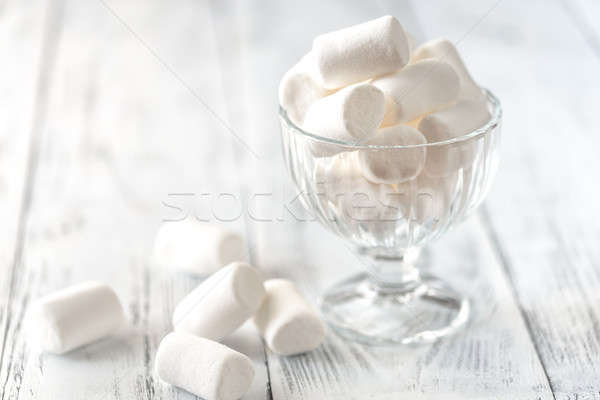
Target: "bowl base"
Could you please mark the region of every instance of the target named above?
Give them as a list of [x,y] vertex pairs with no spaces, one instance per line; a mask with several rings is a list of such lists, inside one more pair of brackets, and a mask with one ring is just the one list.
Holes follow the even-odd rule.
[[329,324],[340,335],[351,340],[369,344],[414,344],[429,343],[454,333],[467,323],[470,313],[470,304],[467,298],[463,297],[445,283],[431,276],[421,276],[417,284],[406,287],[381,286],[374,282],[370,275],[363,273],[354,276],[337,284],[328,290],[320,300],[322,313]]

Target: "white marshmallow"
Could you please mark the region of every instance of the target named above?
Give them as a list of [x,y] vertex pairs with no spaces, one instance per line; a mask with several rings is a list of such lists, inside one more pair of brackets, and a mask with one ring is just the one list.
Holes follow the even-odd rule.
[[168,383],[186,390],[191,393],[206,400],[236,400],[240,398],[246,393],[250,386],[255,374],[251,360],[246,356],[217,342],[183,333],[171,332],[163,338],[158,348],[155,360],[155,372],[159,378]]
[[259,307],[265,296],[265,290],[260,276],[257,270],[244,263],[234,262],[221,269],[204,281],[185,297],[181,301],[174,310],[173,317],[174,331],[181,331],[214,340],[220,340],[242,325]]
[[244,247],[243,240],[240,235],[219,225],[201,222],[193,218],[189,218],[181,221],[163,223],[156,236],[154,246],[154,260],[156,264],[196,274],[209,275],[230,262],[244,259]]
[[304,117],[310,105],[319,99],[324,97],[332,92],[327,90],[315,79],[314,69],[315,69],[313,53],[308,53],[295,65],[288,71],[284,75],[279,84],[279,103],[286,111],[290,119],[297,125],[301,125],[304,121]]
[[349,235],[350,239],[365,244],[389,242],[397,233],[400,226],[410,219],[419,223],[426,219],[429,205],[419,206],[418,186],[414,183],[419,178],[397,184],[376,184],[369,181],[365,178],[358,162],[358,152],[340,154],[330,159],[318,159],[315,171],[316,190],[321,207],[328,218],[335,219],[341,233],[360,232],[358,235],[354,234]]
[[[368,139],[375,134],[378,127],[382,122],[385,110],[385,99],[382,91],[369,84],[357,84],[345,88],[329,96],[323,98],[314,103],[309,109],[305,117],[303,129],[310,133],[345,142],[360,143]],[[328,145],[324,143],[313,141],[310,148],[315,157],[326,157],[344,151],[343,146]]]
[[457,174],[448,175],[447,177],[433,178],[427,176],[422,173],[415,179],[398,184],[392,185],[395,191],[395,196],[389,195],[398,201],[393,205],[400,209],[403,216],[415,223],[412,229],[416,229],[413,234],[417,237],[423,233],[429,234],[433,227],[447,220],[454,197],[453,196],[457,179]]
[[385,100],[384,117],[381,124],[379,128],[383,128],[391,126],[396,125],[398,120],[398,116],[396,114],[396,106],[392,99],[389,96],[385,95]]
[[350,224],[354,223],[363,224],[372,222],[376,223],[389,217],[394,210],[387,207],[392,199],[388,199],[388,194],[394,192],[390,186],[376,184],[369,181],[363,176],[358,159],[358,152],[346,152],[327,159],[318,159],[314,172],[316,194],[321,201],[328,204],[323,206],[328,212],[333,213],[332,217]]
[[407,40],[408,45],[410,54],[412,59],[412,55],[416,49],[418,45],[416,40],[414,36],[408,32],[406,30],[405,33]]
[[262,305],[255,315],[253,320],[268,346],[274,352],[283,355],[291,355],[313,350],[321,344],[325,336],[325,328],[320,318],[304,298],[298,292],[294,284],[288,280],[278,279],[271,279],[264,282],[267,295]]
[[411,64],[394,74],[375,79],[371,83],[382,90],[386,96],[386,101],[391,102],[388,106],[388,112],[393,112],[394,116],[386,115],[385,119],[389,125],[392,119],[396,123],[410,121],[420,116],[440,109],[455,101],[458,97],[460,86],[458,77],[450,65],[442,61],[428,59]]
[[[380,149],[362,150],[358,151],[358,158],[362,171],[363,176],[372,182],[388,184],[399,183],[412,179],[418,175],[425,164],[426,147],[417,147],[415,148],[389,149]],[[388,146],[397,145],[401,146],[414,145],[423,145],[427,142],[424,136],[416,129],[407,125],[396,125],[378,130],[377,135],[373,136],[366,144],[371,145]]]
[[454,45],[447,39],[440,38],[426,42],[417,48],[412,56],[412,61],[417,61],[431,58],[447,62],[451,65],[458,76],[460,80],[460,92],[459,99],[482,100],[486,97],[483,92],[472,78],[458,52]]
[[313,50],[318,70],[325,88],[334,89],[365,80],[376,76],[390,73],[403,67],[409,61],[409,47],[403,27],[395,17],[385,16],[364,23],[321,35],[315,38],[313,42]]
[[[419,130],[426,138],[429,143],[439,142],[459,137],[475,130],[483,126],[489,121],[491,116],[486,103],[477,101],[462,101],[448,108],[425,116],[419,124]],[[446,176],[461,168],[469,168],[476,153],[476,139],[471,139],[454,143],[428,147],[428,152],[425,167],[425,173],[432,177]]]
[[125,323],[125,318],[122,306],[112,288],[102,283],[89,281],[72,286],[38,299],[29,311],[28,320],[28,327],[34,335],[36,341],[43,351],[58,354],[62,354],[78,347],[95,341],[113,333]]
[[413,215],[419,223],[432,227],[438,224],[442,224],[447,222],[452,211],[451,207],[457,202],[457,190],[456,186],[458,177],[456,173],[444,177],[434,178],[422,174],[415,180],[416,193]]

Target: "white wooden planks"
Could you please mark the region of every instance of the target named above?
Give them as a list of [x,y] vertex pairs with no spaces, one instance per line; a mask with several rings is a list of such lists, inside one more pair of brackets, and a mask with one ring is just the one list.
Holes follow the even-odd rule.
[[[598,191],[590,183],[600,167],[596,149],[598,141],[593,122],[600,99],[597,89],[600,84],[597,73],[600,62],[580,31],[582,24],[572,17],[569,3],[543,2],[516,3],[507,1],[499,4],[460,45],[477,80],[491,86],[503,103],[505,112],[502,162],[497,182],[487,204],[487,221],[521,305],[532,337],[556,398],[599,398],[600,335],[598,307],[598,290],[600,286],[597,245],[598,229]],[[419,7],[419,16],[434,35],[445,34],[458,39],[466,26],[457,22],[464,8],[438,4]],[[494,3],[479,5],[472,13],[483,15]]]
[[[155,381],[152,368],[155,349],[162,336],[170,330],[171,313],[176,302],[200,280],[153,268],[148,257],[155,231],[163,219],[191,218],[230,219],[231,213],[215,200],[220,193],[240,194],[232,155],[233,139],[213,116],[226,113],[220,82],[215,42],[208,4],[189,1],[171,9],[158,3],[85,3],[66,2],[62,34],[56,45],[56,63],[48,95],[47,125],[41,134],[31,208],[27,215],[22,267],[15,270],[19,284],[10,298],[11,315],[6,346],[12,357],[6,359],[2,370],[7,372],[4,398],[68,399],[93,398],[190,398],[194,396]],[[24,311],[33,298],[86,278],[107,281],[116,289],[129,313],[130,326],[117,337],[77,350],[64,357],[44,355],[29,347],[21,324]],[[257,377],[249,398],[265,399],[267,382],[262,345],[255,331],[246,329],[228,340],[228,344],[249,354],[256,361]],[[243,231],[243,220],[229,223]],[[163,23],[170,17],[177,23]]]
[[40,135],[45,126],[48,87],[56,51],[55,42],[58,35],[61,16],[60,4],[55,8],[46,7],[43,2],[35,2],[25,9],[17,2],[8,2],[3,5],[0,17],[0,51],[3,61],[3,73],[0,79],[0,97],[2,102],[0,120],[0,193],[2,229],[0,235],[0,301],[2,314],[0,332],[0,393],[3,399],[13,394],[11,388],[21,386],[21,371],[11,369],[12,363],[21,356],[11,345],[11,341],[19,327],[19,320],[22,316],[18,301],[14,302],[14,294],[23,282],[17,271],[22,266],[22,253],[26,214],[29,208],[34,181],[33,172],[37,163],[36,154]]

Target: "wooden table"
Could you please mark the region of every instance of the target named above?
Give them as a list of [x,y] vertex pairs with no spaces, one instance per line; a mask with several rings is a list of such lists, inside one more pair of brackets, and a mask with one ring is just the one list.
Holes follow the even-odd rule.
[[[281,160],[276,91],[281,74],[309,49],[314,35],[386,14],[395,14],[419,41],[443,35],[456,42],[475,78],[498,95],[504,107],[502,162],[492,193],[476,215],[427,249],[424,263],[476,299],[473,321],[464,333],[429,346],[373,348],[343,341],[330,332],[322,348],[300,357],[280,358],[265,348],[250,324],[224,342],[249,355],[255,363],[256,377],[246,399],[600,399],[600,192],[598,186],[600,131],[596,120],[600,103],[600,3],[591,1],[387,1],[370,2],[189,0],[179,2],[94,0],[4,1],[0,6],[0,219],[0,289],[2,312],[0,367],[0,399],[185,399],[194,397],[159,381],[152,372],[154,352],[161,338],[170,330],[170,316],[176,302],[200,280],[154,267],[149,256],[154,235],[161,221],[195,217],[217,220],[243,232],[248,242],[248,259],[269,275],[291,277],[313,301],[324,288],[361,268],[342,243],[301,212]],[[118,291],[130,317],[130,327],[113,339],[101,341],[61,357],[42,354],[28,345],[24,314],[34,298],[87,278],[107,281]]]

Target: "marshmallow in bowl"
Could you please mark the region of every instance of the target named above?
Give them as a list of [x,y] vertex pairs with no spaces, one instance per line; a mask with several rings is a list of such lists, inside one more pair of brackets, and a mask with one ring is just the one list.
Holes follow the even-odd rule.
[[173,324],[175,332],[184,332],[214,340],[219,340],[227,336],[251,317],[261,304],[265,296],[265,291],[262,280],[257,270],[247,264],[239,262],[233,262],[209,277],[182,299],[175,309],[173,315]]
[[125,315],[121,304],[114,290],[109,286],[99,282],[90,281],[71,286],[41,298],[35,301],[28,313],[27,324],[41,350],[51,353],[62,354],[95,341],[113,333],[125,323]]
[[[489,121],[491,116],[486,103],[479,101],[461,101],[448,108],[428,115],[420,121],[418,129],[425,137],[429,143],[439,142],[459,137],[482,127]],[[460,140],[456,143],[436,146],[429,146],[425,168],[425,173],[430,176],[436,177],[449,175],[460,168],[470,168],[475,153],[477,142],[476,138]]]
[[304,121],[304,117],[311,104],[331,93],[331,91],[325,90],[315,77],[314,69],[315,66],[313,54],[309,52],[300,61],[284,74],[279,86],[279,103],[286,111],[290,119],[297,125],[301,125]]
[[[413,228],[416,229],[414,233],[418,238],[419,233],[419,226],[435,224],[442,222],[447,219],[450,212],[449,207],[454,199],[458,177],[457,172],[444,177],[429,177],[422,173],[414,179],[398,184],[390,185],[394,191],[390,193],[389,197],[394,200],[393,206],[398,208],[402,217],[417,223]],[[424,230],[428,232],[429,228]]]
[[409,65],[393,74],[375,79],[371,83],[380,89],[386,96],[386,101],[391,102],[388,106],[388,113],[393,113],[393,117],[385,116],[386,121],[393,119],[395,123],[408,122],[422,115],[439,110],[455,101],[458,97],[460,88],[459,77],[448,63],[431,59],[426,59]]
[[454,173],[443,177],[429,177],[422,174],[415,180],[414,187],[416,199],[414,213],[413,217],[421,224],[429,225],[434,224],[445,223],[449,218],[451,212],[450,205],[454,203],[459,192],[457,187],[458,183],[458,174]]
[[[362,143],[375,134],[383,119],[385,108],[385,98],[381,90],[371,84],[361,83],[346,87],[333,94],[316,101],[308,110],[302,127],[306,131],[321,136],[341,141],[356,143]],[[316,141],[311,143],[311,150],[316,157],[326,157],[343,150],[339,148],[332,148]]]
[[465,99],[485,101],[485,96],[483,92],[473,79],[467,69],[455,46],[447,39],[440,38],[426,42],[417,48],[412,55],[412,62],[427,59],[435,59],[444,61],[451,65],[454,70],[457,74],[460,80],[460,90],[459,99]]
[[191,393],[206,400],[236,400],[242,397],[248,390],[254,377],[254,368],[250,359],[246,356],[217,342],[180,332],[171,332],[164,337],[160,343],[156,354],[154,366],[155,372],[159,378],[168,383],[186,390]]
[[163,223],[155,238],[153,254],[154,262],[161,267],[170,268],[194,274],[205,275],[211,274],[230,262],[243,259],[244,253],[244,245],[242,237],[236,232],[220,225],[198,221],[192,217],[181,221],[172,221]]
[[396,225],[393,221],[399,218],[404,199],[396,193],[393,185],[376,184],[366,179],[358,159],[358,151],[341,153],[331,158],[318,159],[315,166],[314,175],[317,194],[323,204],[330,204],[327,208],[331,218],[339,218],[348,221],[354,225],[368,226],[371,230],[382,236]]
[[254,323],[270,349],[279,355],[294,355],[315,349],[321,344],[325,336],[325,328],[320,318],[310,305],[298,291],[296,287],[291,281],[282,279],[271,279],[264,282],[267,295],[262,305],[253,318]]
[[329,158],[318,159],[315,166],[314,177],[317,194],[322,201],[333,205],[327,208],[338,218],[349,219],[353,221],[367,221],[376,220],[380,215],[379,203],[381,186],[368,181],[362,174],[358,159],[358,152],[345,152]]
[[[415,178],[421,171],[425,162],[426,148],[421,146],[413,148],[385,149],[363,149],[358,151],[358,158],[362,173],[368,180],[374,183],[390,184],[399,183]],[[392,146],[423,145],[427,142],[424,136],[416,129],[407,125],[396,125],[385,128],[379,129],[376,135],[366,142],[367,145]]]
[[385,16],[364,23],[318,36],[314,39],[312,48],[320,77],[326,89],[335,89],[366,80],[375,76],[391,73],[403,67],[409,62],[409,45],[404,29],[395,17]]

